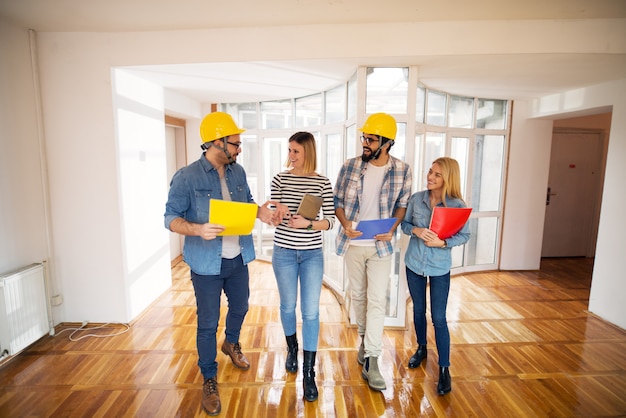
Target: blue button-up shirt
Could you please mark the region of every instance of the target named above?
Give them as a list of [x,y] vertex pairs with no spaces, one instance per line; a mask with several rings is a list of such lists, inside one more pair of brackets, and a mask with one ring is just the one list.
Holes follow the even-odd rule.
[[[383,181],[382,189],[378,191],[364,191],[368,193],[380,193],[379,205],[381,219],[393,217],[396,208],[406,208],[411,192],[412,176],[410,166],[406,163],[390,155],[390,160]],[[363,187],[363,180],[368,164],[359,157],[355,157],[346,161],[340,170],[334,192],[335,208],[343,208],[347,219],[354,222],[359,220],[360,201],[364,192]],[[351,240],[346,236],[344,227],[340,226],[336,239],[337,255],[345,255]],[[378,256],[382,257],[393,253],[393,246],[392,241],[379,241],[375,242]]]
[[[209,199],[223,199],[219,173],[205,157],[204,152],[202,157],[197,161],[177,171],[171,181],[168,199],[164,216],[165,226],[168,230],[173,220],[180,217],[192,223],[204,224],[208,222],[209,216]],[[218,237],[212,240],[205,240],[198,236],[185,236],[183,252],[183,258],[193,272],[202,275],[215,275],[220,274],[222,253],[222,237]],[[241,165],[236,164],[225,165],[225,178],[232,201],[254,203],[246,178],[245,171]],[[255,259],[255,254],[252,236],[246,235],[239,238],[241,254],[245,265]]]
[[[446,248],[429,247],[425,245],[423,240],[413,235],[411,231],[414,227],[423,228],[429,228],[432,211],[430,204],[430,191],[426,190],[415,193],[411,196],[404,219],[401,223],[401,228],[404,233],[410,236],[410,241],[405,256],[405,265],[415,273],[424,276],[440,276],[449,272],[451,267],[451,247],[464,244],[470,239],[469,225],[468,221],[458,233],[446,239]],[[461,199],[446,198],[447,207],[457,208],[466,206]],[[444,206],[440,202],[437,206]]]

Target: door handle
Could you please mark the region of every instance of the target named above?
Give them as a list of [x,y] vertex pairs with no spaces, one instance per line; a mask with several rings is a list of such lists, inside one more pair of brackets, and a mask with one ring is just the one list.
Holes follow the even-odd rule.
[[557,193],[552,193],[551,191],[551,187],[548,187],[547,190],[546,202],[546,206],[548,206],[550,204],[551,196],[557,195]]

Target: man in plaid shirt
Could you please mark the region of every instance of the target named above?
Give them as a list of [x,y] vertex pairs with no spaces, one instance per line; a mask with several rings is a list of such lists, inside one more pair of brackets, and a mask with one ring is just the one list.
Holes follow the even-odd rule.
[[[377,113],[370,116],[360,130],[364,133],[361,138],[363,149],[362,156],[346,160],[339,173],[334,193],[336,215],[341,224],[337,237],[337,254],[344,257],[348,273],[352,304],[361,341],[357,359],[363,366],[362,375],[372,389],[381,391],[387,388],[378,366],[382,350],[382,340],[393,253],[393,240],[396,229],[404,217],[411,192],[412,175],[409,165],[389,154],[389,150],[394,143],[397,127],[395,119],[386,113]],[[363,233],[354,229],[359,221],[396,218],[394,225],[388,232],[375,235],[373,239],[356,239]]]

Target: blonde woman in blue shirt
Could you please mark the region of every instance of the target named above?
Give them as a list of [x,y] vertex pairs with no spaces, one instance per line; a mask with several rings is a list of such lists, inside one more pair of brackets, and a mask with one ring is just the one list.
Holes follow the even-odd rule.
[[411,196],[404,219],[401,224],[402,231],[411,237],[405,256],[406,272],[409,290],[413,301],[413,312],[418,348],[414,355],[409,359],[408,368],[417,368],[427,356],[426,288],[430,281],[430,292],[431,314],[435,332],[435,339],[439,360],[439,379],[437,389],[438,394],[445,395],[451,391],[451,378],[449,373],[450,359],[450,337],[447,323],[446,312],[450,285],[451,247],[465,244],[470,236],[468,223],[457,234],[443,240],[429,228],[433,208],[437,206],[448,207],[465,207],[461,192],[460,181],[460,169],[457,161],[447,157],[440,157],[433,162],[427,176],[427,190],[418,192]]

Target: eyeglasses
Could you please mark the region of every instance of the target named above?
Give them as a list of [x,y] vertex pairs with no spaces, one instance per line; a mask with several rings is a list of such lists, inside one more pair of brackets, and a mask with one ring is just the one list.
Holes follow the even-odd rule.
[[373,142],[379,142],[379,139],[369,138],[362,135],[361,138],[361,142],[367,144],[368,146]]
[[226,143],[234,146],[238,149],[241,148],[241,144],[243,143],[239,142],[237,143],[226,141]]

